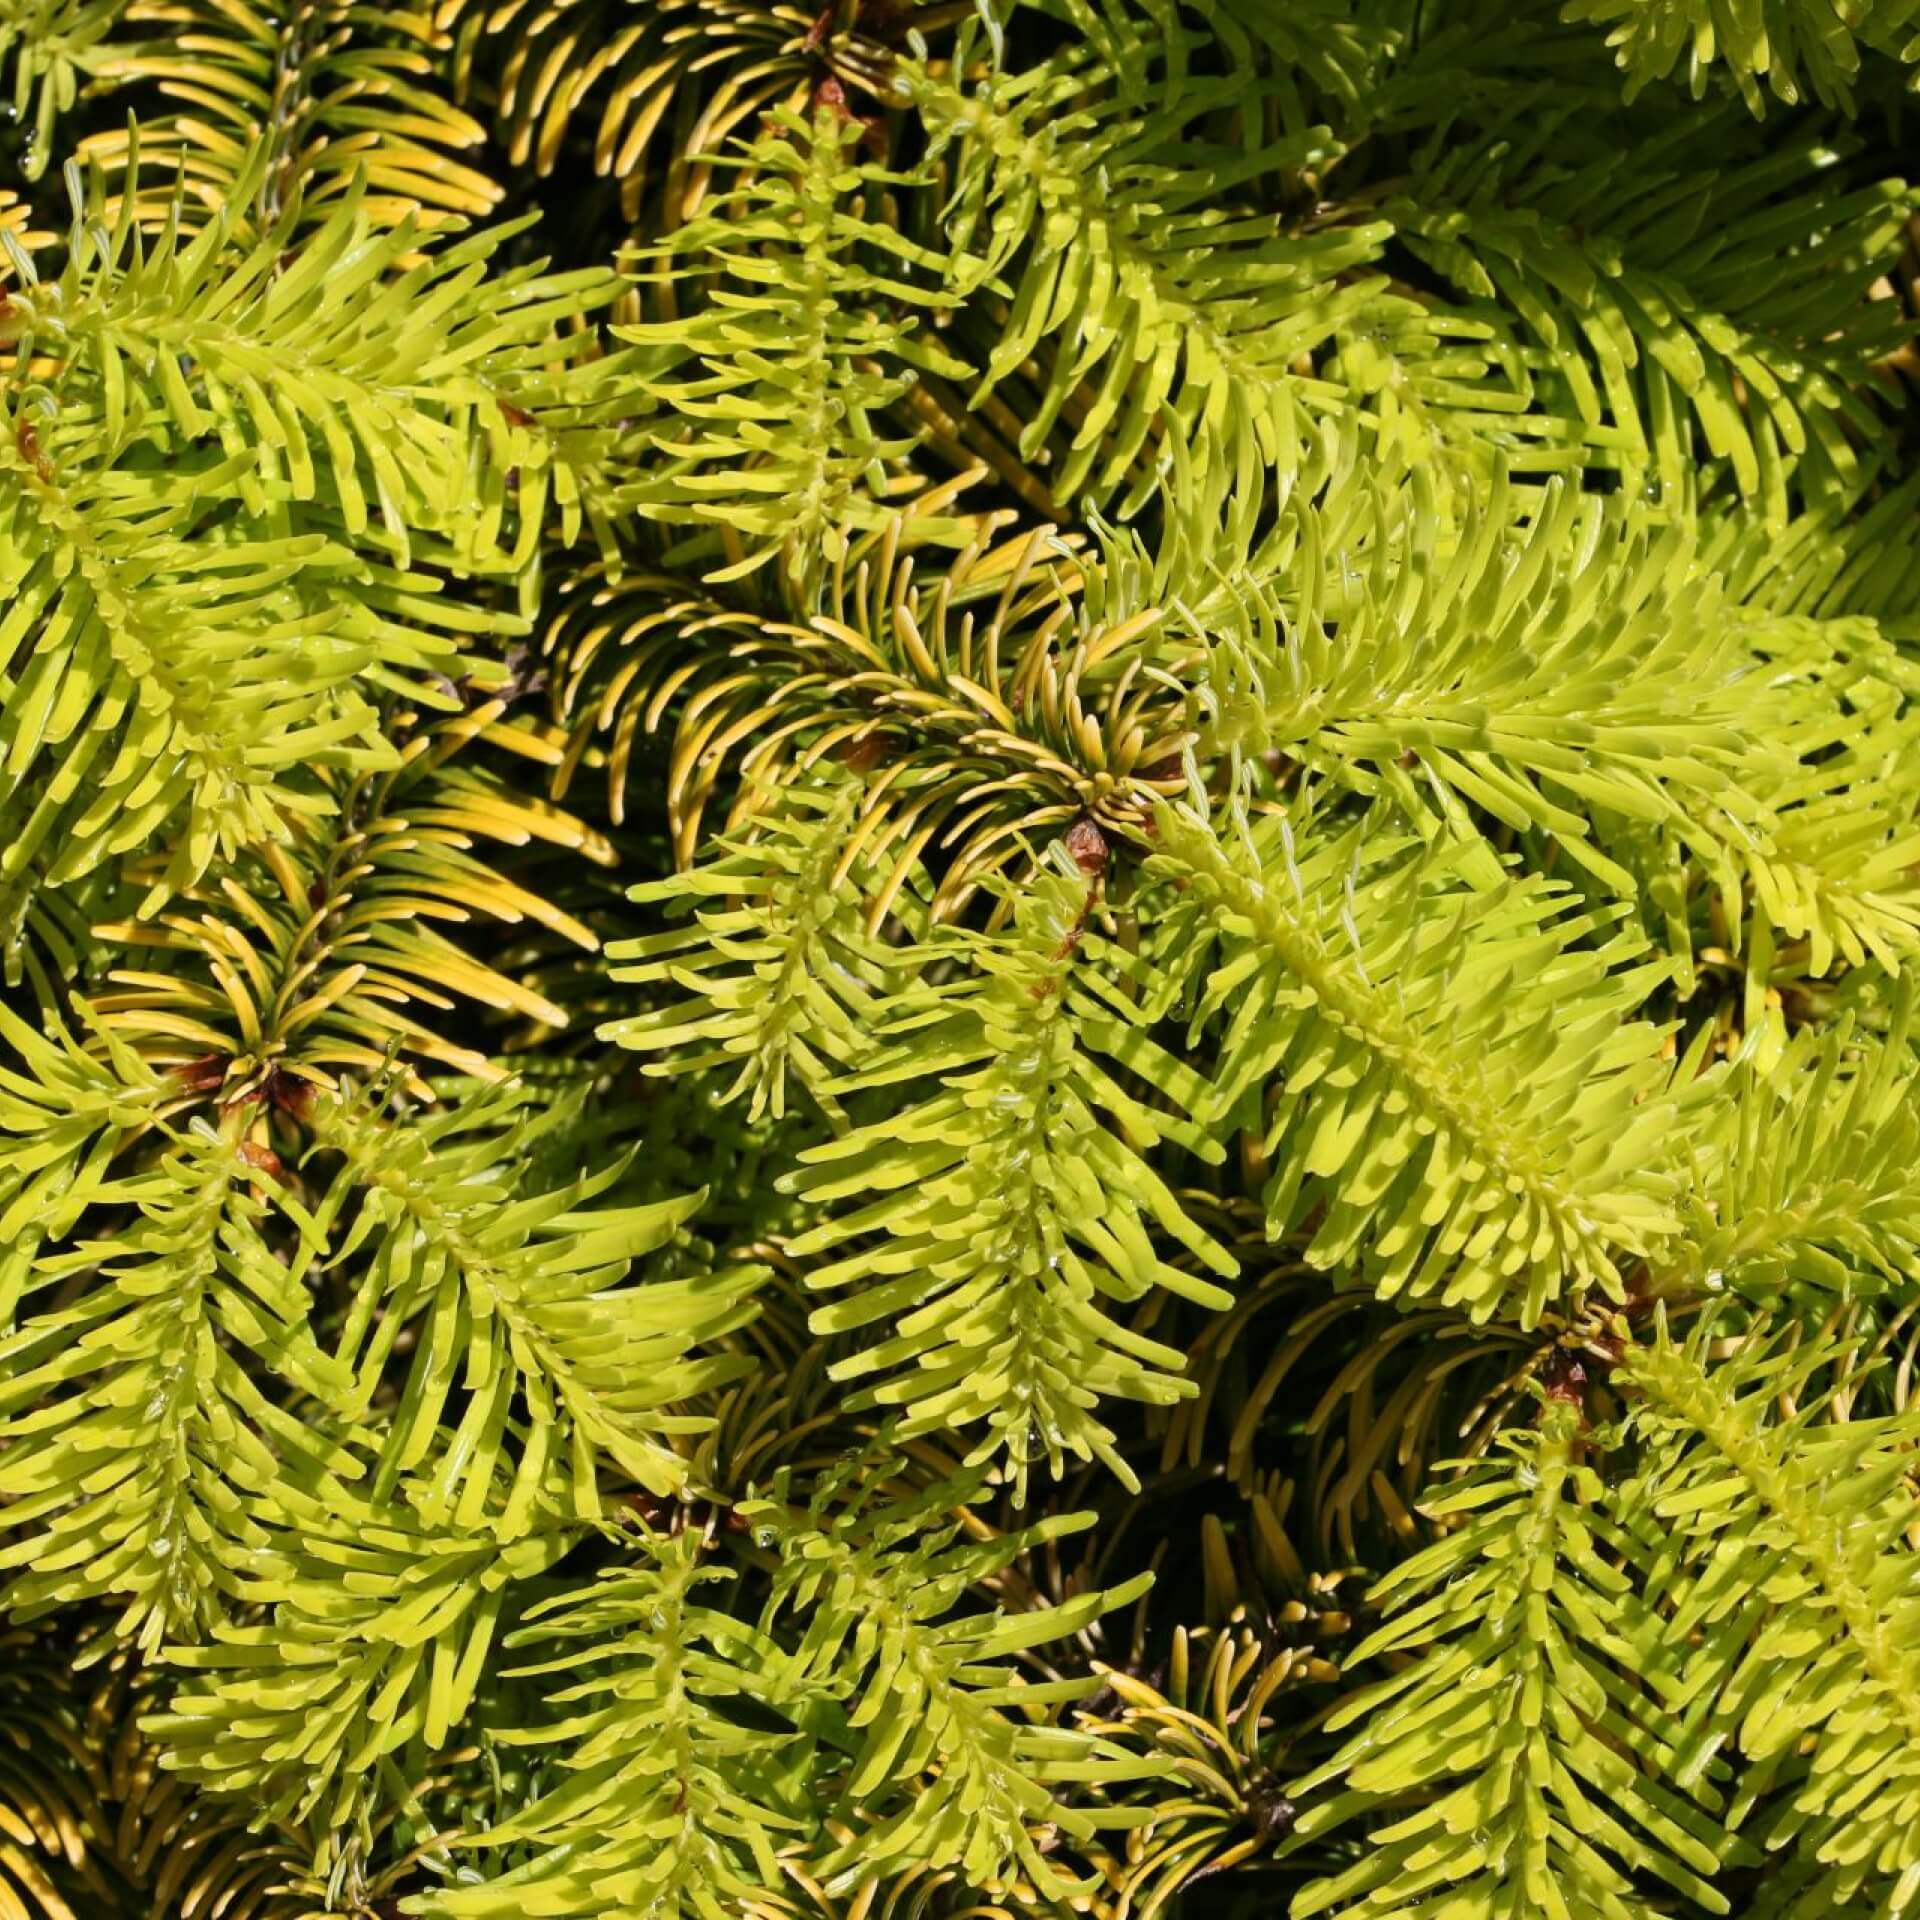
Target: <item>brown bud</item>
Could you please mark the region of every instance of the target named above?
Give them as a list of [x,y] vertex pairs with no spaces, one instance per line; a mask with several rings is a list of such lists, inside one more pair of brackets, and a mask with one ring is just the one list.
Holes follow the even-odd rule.
[[36,428],[31,420],[23,419],[16,424],[16,444],[21,457],[31,465],[42,484],[52,484],[55,470],[50,459],[42,448]]
[[637,1489],[622,1496],[622,1503],[650,1528],[658,1529],[671,1515],[672,1503],[647,1491]]
[[312,1083],[297,1075],[275,1069],[269,1074],[266,1084],[266,1094],[272,1104],[295,1119],[304,1121],[312,1106],[316,1091]]
[[1082,816],[1073,823],[1064,837],[1067,851],[1081,871],[1090,878],[1096,878],[1105,872],[1109,855],[1108,842],[1098,826],[1089,818]]
[[1287,1796],[1276,1791],[1264,1791],[1255,1795],[1247,1809],[1247,1819],[1261,1842],[1275,1842],[1284,1838],[1291,1832],[1297,1817],[1296,1807]]
[[864,774],[879,765],[887,756],[887,744],[884,734],[874,729],[843,744],[835,754],[839,763],[858,774]]
[[240,1156],[245,1163],[277,1181],[284,1176],[284,1166],[279,1156],[271,1148],[251,1141],[241,1143]]
[[173,1073],[186,1089],[196,1093],[209,1093],[220,1087],[225,1079],[229,1064],[227,1056],[210,1052],[172,1069]]
[[1571,1405],[1584,1411],[1587,1376],[1584,1365],[1567,1350],[1561,1347],[1552,1354],[1545,1370],[1545,1389],[1550,1399]]

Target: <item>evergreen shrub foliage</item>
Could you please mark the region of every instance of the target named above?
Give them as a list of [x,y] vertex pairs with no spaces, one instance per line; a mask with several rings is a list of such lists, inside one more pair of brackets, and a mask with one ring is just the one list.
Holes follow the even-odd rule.
[[0,1920],[1203,1920],[1288,1914],[1355,1920],[1889,1920],[1920,1915],[1920,376],[1914,0],[839,0],[0,0]]

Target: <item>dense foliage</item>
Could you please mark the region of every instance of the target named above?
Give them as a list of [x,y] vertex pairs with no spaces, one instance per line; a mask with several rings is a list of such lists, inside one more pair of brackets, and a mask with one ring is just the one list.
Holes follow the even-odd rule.
[[1901,181],[1918,0],[828,0],[0,0],[0,1496],[0,1920],[926,1920],[1313,1915],[1441,1920],[1920,1916],[1920,412],[1920,201]]

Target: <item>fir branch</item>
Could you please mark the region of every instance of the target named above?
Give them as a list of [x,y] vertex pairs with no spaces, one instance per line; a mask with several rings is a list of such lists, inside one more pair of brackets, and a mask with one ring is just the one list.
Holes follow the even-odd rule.
[[[632,1260],[661,1246],[698,1206],[703,1195],[638,1206],[590,1207],[620,1179],[620,1161],[547,1192],[521,1194],[522,1130],[510,1088],[399,1127],[363,1100],[317,1099],[309,1116],[315,1145],[339,1167],[319,1211],[340,1226],[339,1252],[366,1253],[337,1355],[356,1380],[352,1404],[363,1413],[373,1400],[403,1330],[414,1328],[412,1361],[374,1473],[375,1498],[389,1497],[405,1474],[419,1475],[408,1498],[430,1527],[488,1528],[507,1541],[536,1526],[553,1481],[566,1487],[565,1508],[582,1521],[600,1517],[599,1465],[603,1456],[655,1495],[675,1491],[686,1471],[670,1440],[706,1424],[678,1407],[741,1370],[738,1358],[700,1349],[751,1320],[759,1269],[745,1267],[623,1287]],[[442,1428],[456,1394],[463,1401],[450,1432]],[[492,1503],[507,1482],[504,1508]]]
[[1172,1266],[1153,1246],[1156,1233],[1173,1239],[1215,1274],[1231,1278],[1237,1265],[1184,1211],[1143,1155],[1165,1138],[1213,1159],[1219,1151],[1193,1127],[1128,1095],[1108,1064],[1153,1078],[1177,1101],[1200,1093],[1194,1077],[1141,1033],[1128,1005],[1080,955],[1095,885],[1062,848],[1030,881],[1007,941],[972,944],[979,971],[943,1018],[907,998],[899,1043],[846,1085],[936,1081],[940,1091],[802,1155],[802,1168],[781,1183],[815,1205],[861,1200],[789,1243],[799,1259],[852,1243],[852,1250],[807,1276],[820,1289],[859,1285],[859,1293],[814,1311],[812,1329],[830,1334],[887,1321],[892,1337],[833,1367],[838,1380],[880,1375],[858,1404],[904,1408],[900,1437],[986,1424],[968,1464],[1004,1457],[1019,1500],[1037,1462],[1060,1474],[1067,1456],[1099,1459],[1129,1485],[1136,1480],[1097,1409],[1107,1395],[1164,1405],[1190,1389],[1179,1379],[1180,1352],[1125,1325],[1101,1302],[1129,1303],[1158,1288],[1209,1307],[1231,1303],[1223,1288]]
[[1639,1678],[1649,1623],[1635,1593],[1647,1549],[1595,1510],[1603,1496],[1597,1475],[1576,1459],[1577,1412],[1555,1404],[1534,1433],[1507,1436],[1507,1460],[1488,1464],[1430,1503],[1428,1512],[1461,1524],[1398,1568],[1381,1589],[1393,1617],[1353,1655],[1420,1654],[1400,1672],[1342,1704],[1328,1724],[1362,1728],[1327,1764],[1289,1786],[1298,1802],[1338,1782],[1335,1797],[1305,1807],[1293,1832],[1304,1841],[1365,1817],[1371,1842],[1353,1866],[1317,1882],[1292,1903],[1293,1915],[1434,1912],[1492,1916],[1518,1911],[1624,1919],[1645,1910],[1636,1887],[1662,1881],[1709,1914],[1732,1911],[1710,1878],[1738,1852],[1715,1817],[1724,1800],[1702,1781],[1692,1780],[1696,1805],[1663,1783],[1680,1756],[1681,1727]]
[[1667,969],[1611,912],[1580,912],[1577,899],[1534,877],[1508,878],[1472,847],[1440,841],[1422,853],[1369,820],[1316,834],[1304,812],[1267,818],[1257,836],[1237,814],[1220,835],[1192,812],[1166,811],[1161,868],[1194,889],[1217,949],[1198,941],[1185,950],[1201,980],[1192,1031],[1218,1026],[1221,1064],[1205,1119],[1251,1131],[1273,1168],[1264,1199],[1272,1235],[1317,1217],[1307,1257],[1322,1267],[1353,1261],[1382,1297],[1443,1301],[1483,1320],[1500,1311],[1532,1326],[1551,1303],[1582,1287],[1622,1299],[1621,1255],[1654,1252],[1675,1233],[1677,1104],[1663,1095],[1659,1029],[1633,1017]]

